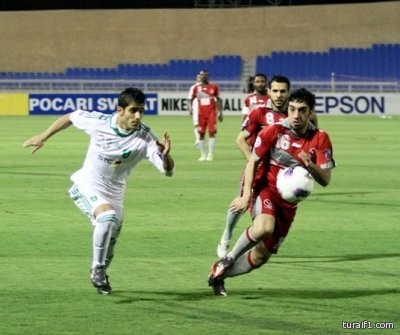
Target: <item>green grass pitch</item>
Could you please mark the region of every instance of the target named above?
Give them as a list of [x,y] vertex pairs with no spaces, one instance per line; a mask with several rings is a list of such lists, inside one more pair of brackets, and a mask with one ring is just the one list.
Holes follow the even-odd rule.
[[[220,126],[213,162],[198,162],[198,152],[195,148],[190,117],[145,116],[144,121],[160,136],[167,129],[172,137],[172,154],[176,162],[175,176],[166,179],[145,161],[131,176],[126,196],[126,211],[124,227],[117,246],[115,260],[109,271],[114,293],[109,296],[99,296],[89,282],[89,269],[91,257],[91,226],[68,198],[69,175],[81,166],[88,143],[87,136],[72,127],[55,136],[34,155],[22,147],[23,141],[45,129],[56,118],[49,116],[32,117],[0,117],[0,169],[1,186],[0,199],[0,335],[68,335],[77,334],[210,335],[263,334],[282,335],[305,334],[398,334],[400,327],[400,251],[399,247],[400,219],[400,118],[380,118],[372,116],[320,116],[320,126],[329,132],[334,146],[334,156],[338,165],[333,172],[331,185],[326,188],[316,187],[310,198],[300,205],[294,226],[277,256],[259,270],[226,281],[228,298],[214,297],[206,282],[211,264],[216,260],[216,246],[224,224],[227,207],[236,194],[244,160],[234,142],[240,126],[240,117],[228,116]],[[342,322],[364,322],[394,322],[395,329],[350,330],[342,328]],[[250,222],[248,214],[242,217],[235,231],[236,238]]]

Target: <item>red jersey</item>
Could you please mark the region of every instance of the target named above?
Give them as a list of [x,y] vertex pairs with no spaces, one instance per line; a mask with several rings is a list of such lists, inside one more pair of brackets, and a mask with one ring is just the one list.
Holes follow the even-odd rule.
[[216,112],[216,102],[219,97],[219,87],[215,84],[209,83],[207,84],[199,84],[194,87],[191,98],[197,98],[199,110],[199,114],[212,112]]
[[242,110],[242,114],[245,115],[249,115],[250,111],[256,107],[265,105],[269,99],[269,97],[267,94],[263,95],[260,95],[255,92],[248,94],[244,99]]
[[276,187],[276,181],[278,172],[282,168],[304,164],[297,156],[302,151],[308,153],[313,163],[322,168],[333,168],[335,165],[332,155],[332,145],[329,137],[327,133],[314,127],[310,122],[308,128],[304,136],[300,137],[295,136],[290,130],[289,121],[286,119],[283,121],[264,128],[259,133],[255,143],[253,152],[259,157],[262,163],[261,169],[265,169],[261,175],[266,176],[255,181],[254,188],[258,190],[266,186],[278,194]]
[[249,135],[247,138],[247,142],[252,148],[258,134],[266,125],[270,125],[281,121],[287,117],[287,113],[276,112],[273,110],[271,101],[268,97],[263,106],[259,106],[254,109],[250,111],[242,126],[242,131],[247,131]]

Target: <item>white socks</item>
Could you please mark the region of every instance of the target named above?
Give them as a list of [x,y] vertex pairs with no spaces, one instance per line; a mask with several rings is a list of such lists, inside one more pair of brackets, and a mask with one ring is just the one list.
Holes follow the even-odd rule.
[[100,213],[96,218],[96,224],[94,228],[93,235],[93,253],[92,268],[99,266],[104,266],[106,257],[108,250],[113,229],[118,222],[117,214],[114,210],[110,210]]
[[208,141],[208,153],[212,155],[213,155],[215,144],[215,138],[209,138]]
[[226,219],[226,224],[222,236],[220,240],[223,241],[230,241],[232,238],[233,230],[239,220],[241,216],[241,213],[235,212],[235,213],[231,211],[228,208]]
[[[206,157],[206,147],[205,140],[198,140],[198,147],[202,156]],[[209,138],[208,141],[208,155],[213,155],[215,144],[215,138]]]
[[237,241],[232,249],[226,256],[231,258],[236,259],[254,246],[259,242],[259,241],[255,239],[252,235],[252,226],[250,226],[243,232]]

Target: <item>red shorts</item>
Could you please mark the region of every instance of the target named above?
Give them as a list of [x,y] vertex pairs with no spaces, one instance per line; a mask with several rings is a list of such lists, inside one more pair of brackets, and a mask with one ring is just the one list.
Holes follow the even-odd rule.
[[253,218],[257,215],[262,214],[268,214],[275,217],[275,225],[273,233],[263,240],[264,245],[271,253],[277,253],[278,248],[283,242],[289,231],[297,210],[297,206],[286,202],[279,197],[274,191],[268,188],[263,188],[252,201],[250,210]]
[[198,132],[201,134],[205,134],[207,130],[207,128],[209,133],[216,133],[217,131],[217,121],[216,112],[217,111],[213,110],[212,111],[202,112],[204,111],[199,112],[198,121]]

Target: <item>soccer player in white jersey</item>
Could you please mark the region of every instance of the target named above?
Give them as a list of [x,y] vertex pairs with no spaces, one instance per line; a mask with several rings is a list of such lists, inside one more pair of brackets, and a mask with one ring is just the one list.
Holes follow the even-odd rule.
[[145,95],[141,90],[134,88],[127,88],[118,95],[118,104],[117,111],[111,115],[101,113],[78,110],[60,117],[44,132],[29,139],[22,145],[26,147],[34,147],[32,153],[40,149],[49,138],[72,125],[81,130],[85,131],[90,137],[90,143],[83,166],[71,176],[72,186],[69,191],[70,197],[82,212],[89,217],[93,225],[93,254],[90,275],[91,282],[100,294],[111,294],[111,288],[106,271],[114,255],[114,247],[122,227],[123,217],[123,200],[128,177],[133,169],[141,160],[146,159],[152,163],[159,171],[167,176],[171,176],[174,168],[174,161],[170,155],[171,142],[168,133],[164,134],[163,138],[160,142],[147,126],[141,123],[145,107]]

